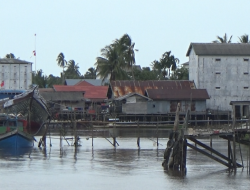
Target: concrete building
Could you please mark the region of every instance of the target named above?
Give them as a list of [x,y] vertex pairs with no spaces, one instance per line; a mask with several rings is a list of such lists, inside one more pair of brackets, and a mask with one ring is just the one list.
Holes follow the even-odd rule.
[[12,58],[4,58],[0,59],[0,90],[27,90],[32,83],[32,63],[30,62]]
[[[196,85],[196,89],[207,89],[210,98],[207,102],[207,108],[213,110],[217,110],[226,111],[231,110],[230,101],[238,101],[242,102],[250,100],[250,44],[244,44],[236,43],[238,44],[224,43],[221,44],[217,43],[191,43],[186,54],[189,58],[189,80],[193,80]],[[249,107],[244,109],[249,111]]]

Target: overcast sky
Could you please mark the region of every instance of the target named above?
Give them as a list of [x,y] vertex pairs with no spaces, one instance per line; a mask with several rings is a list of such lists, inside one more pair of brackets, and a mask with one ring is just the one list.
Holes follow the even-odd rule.
[[249,11],[250,5],[250,0],[134,0],[43,0],[0,0],[0,57],[3,58],[7,53],[11,53],[23,60],[35,62],[32,52],[35,48],[35,39],[34,34],[36,34],[36,49],[37,53],[36,62],[36,70],[42,69],[46,75],[52,74],[58,77],[62,69],[57,66],[56,60],[57,56],[60,52],[64,53],[66,60],[74,59],[76,63],[79,63],[81,73],[84,74],[88,68],[93,67],[97,56],[100,56],[100,49],[112,43],[115,39],[119,38],[126,33],[130,35],[135,44],[135,48],[139,50],[136,54],[136,64],[142,67],[150,66],[151,62],[160,58],[163,53],[170,50],[175,57],[179,58],[181,63],[188,61],[186,54],[188,47],[191,42],[202,42],[207,43],[215,40],[217,35],[222,36],[226,33],[233,36],[232,41],[238,43],[238,37],[244,34],[250,34],[250,15]]

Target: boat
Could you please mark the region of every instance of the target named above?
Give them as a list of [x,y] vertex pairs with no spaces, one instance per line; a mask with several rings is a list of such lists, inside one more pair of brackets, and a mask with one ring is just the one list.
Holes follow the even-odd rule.
[[9,114],[0,114],[0,148],[16,148],[23,147],[21,148],[28,147],[32,147],[34,143],[33,142],[34,138],[33,135],[29,134],[27,131],[27,121],[20,117]]
[[0,124],[0,146],[18,147],[28,147],[33,146],[34,136],[38,134],[44,123],[50,119],[50,113],[47,107],[46,102],[40,95],[36,86],[34,89],[28,90],[21,94],[14,96],[14,98],[9,100],[4,103],[3,108],[4,112],[2,116],[2,124]]

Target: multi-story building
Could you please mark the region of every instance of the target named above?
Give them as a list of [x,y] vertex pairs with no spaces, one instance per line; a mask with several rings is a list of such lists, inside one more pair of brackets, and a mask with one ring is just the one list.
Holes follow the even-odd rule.
[[2,58],[0,61],[0,99],[9,97],[10,98],[14,95],[22,92],[28,89],[31,84],[32,84],[32,63],[30,62],[25,61],[17,59],[9,58]]
[[[190,57],[189,58],[189,80],[193,80],[196,85],[196,89],[207,89],[210,98],[207,102],[207,108],[214,110],[218,110],[227,111],[232,109],[230,103],[231,101],[242,102],[250,101],[250,44],[232,43],[191,43],[187,52],[186,56]],[[248,115],[249,111],[248,105],[241,105],[238,110],[242,116]]]

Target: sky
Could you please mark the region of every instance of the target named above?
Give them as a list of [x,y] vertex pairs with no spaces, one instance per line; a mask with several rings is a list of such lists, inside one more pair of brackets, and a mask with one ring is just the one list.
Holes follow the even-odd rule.
[[[181,63],[187,62],[186,52],[191,42],[209,43],[216,39],[216,36],[224,36],[225,32],[229,36],[233,35],[232,42],[238,43],[238,37],[244,34],[250,34],[250,16],[249,12],[250,0],[150,0],[36,0],[0,0],[0,57],[2,58],[8,53],[13,53],[19,59],[33,62],[33,70],[42,70],[45,75],[49,75],[60,76],[62,69],[57,64],[56,59],[59,53],[63,52],[67,61],[74,59],[80,68],[79,70],[83,75],[90,67],[94,67],[96,61],[96,57],[100,56],[100,50],[122,36],[127,33],[135,44],[135,49],[140,50],[135,53],[136,65],[143,67],[149,67],[154,60],[159,60],[164,52],[169,51],[177,58],[179,58]],[[36,60],[32,53],[36,49]]]

